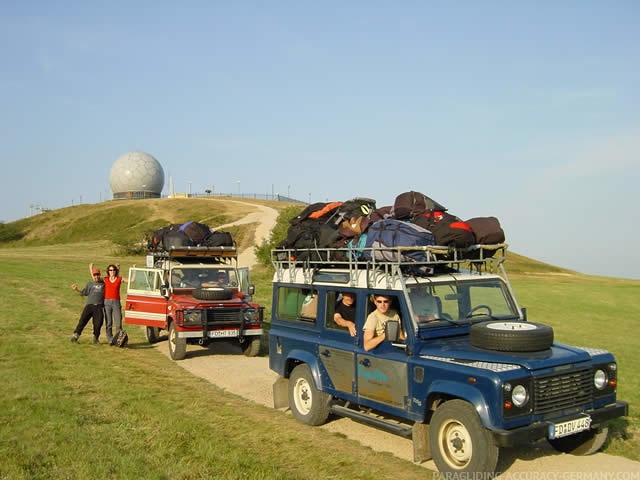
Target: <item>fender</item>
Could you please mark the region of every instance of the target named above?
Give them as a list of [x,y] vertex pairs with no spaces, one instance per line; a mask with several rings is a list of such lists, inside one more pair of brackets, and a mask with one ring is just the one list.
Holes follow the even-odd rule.
[[318,360],[316,356],[304,350],[295,349],[295,350],[290,351],[285,363],[287,366],[286,378],[290,378],[290,373],[293,368],[289,369],[289,365],[296,363],[303,363],[307,364],[312,374],[316,389],[323,391],[323,384],[318,363]]
[[496,422],[492,419],[492,415],[496,412],[491,412],[485,398],[478,388],[471,385],[467,385],[447,380],[437,380],[432,383],[427,393],[427,404],[430,398],[436,397],[442,395],[450,396],[464,400],[470,403],[474,408],[478,414],[481,422],[484,427],[491,430],[496,430]]

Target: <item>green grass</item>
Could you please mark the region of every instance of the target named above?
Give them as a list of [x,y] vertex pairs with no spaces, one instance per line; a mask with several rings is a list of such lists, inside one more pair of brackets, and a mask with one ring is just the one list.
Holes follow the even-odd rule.
[[[243,400],[193,376],[147,344],[138,329],[130,330],[130,348],[120,349],[83,342],[77,346],[68,342],[85,300],[70,290],[71,283],[88,281],[88,263],[120,263],[124,271],[134,263],[141,264],[144,256],[120,256],[119,238],[134,241],[151,228],[188,219],[221,225],[243,214],[227,208],[223,202],[194,201],[192,212],[187,200],[166,209],[166,200],[129,202],[124,210],[119,202],[110,202],[90,208],[71,207],[8,224],[12,231],[21,231],[22,240],[7,242],[0,250],[0,288],[4,295],[0,308],[0,377],[4,382],[0,395],[0,479],[91,479],[95,478],[146,479],[236,478],[241,479],[425,478],[425,469],[391,456],[375,452],[337,434],[299,424],[290,415]],[[631,417],[616,421],[606,452],[640,461],[639,376],[633,371],[640,361],[636,333],[640,281],[584,276],[512,254],[506,264],[521,305],[528,308],[529,320],[552,325],[558,342],[609,349],[617,356],[620,371],[618,397],[631,403]],[[251,271],[257,290],[256,299],[270,310],[271,292],[271,269],[260,265]],[[244,226],[235,233],[245,245],[251,237],[251,226]],[[171,217],[177,208],[184,218]]]

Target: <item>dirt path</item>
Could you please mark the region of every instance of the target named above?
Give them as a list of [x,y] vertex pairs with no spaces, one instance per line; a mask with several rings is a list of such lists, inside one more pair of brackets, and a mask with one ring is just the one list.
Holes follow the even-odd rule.
[[[565,480],[609,479],[640,480],[640,475],[612,476],[620,472],[640,474],[640,462],[601,453],[585,457],[578,457],[555,452],[544,440],[531,447],[502,451],[498,471],[503,472],[498,478],[508,478],[515,475],[514,480]],[[218,345],[207,348],[189,345],[186,359],[179,362],[180,366],[191,373],[219,387],[228,392],[269,407],[273,406],[272,384],[278,376],[268,367],[268,357],[248,358],[242,355],[239,349]],[[338,432],[377,451],[388,452],[407,461],[412,461],[412,441],[345,419],[339,419],[320,427],[332,432]],[[254,236],[257,245],[267,238],[279,212],[268,207],[251,204],[258,208],[257,212],[248,215],[236,222],[220,227],[226,227],[239,224],[261,222]],[[239,262],[241,266],[252,266],[256,259],[251,248],[240,253]],[[161,352],[168,356],[167,342],[161,342],[155,345]],[[427,469],[436,470],[434,463],[430,461],[420,464]]]

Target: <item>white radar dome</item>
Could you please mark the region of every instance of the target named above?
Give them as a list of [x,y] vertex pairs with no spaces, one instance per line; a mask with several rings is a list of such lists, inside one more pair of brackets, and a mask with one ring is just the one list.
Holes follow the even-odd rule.
[[164,172],[160,163],[152,156],[144,152],[130,152],[121,156],[116,160],[111,169],[109,178],[110,184],[114,199],[131,198],[157,198],[161,196],[162,191],[164,184]]

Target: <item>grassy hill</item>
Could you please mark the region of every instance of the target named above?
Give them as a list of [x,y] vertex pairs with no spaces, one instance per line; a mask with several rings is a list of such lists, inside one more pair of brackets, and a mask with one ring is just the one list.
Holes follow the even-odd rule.
[[[4,302],[0,303],[0,374],[6,384],[0,391],[2,438],[0,442],[0,478],[347,478],[423,478],[425,470],[384,454],[378,454],[340,436],[302,425],[280,412],[249,404],[192,376],[164,356],[155,354],[136,329],[130,333],[131,348],[123,350],[100,346],[74,349],[68,340],[84,302],[68,288],[71,283],[87,281],[87,264],[119,262],[124,268],[144,260],[145,235],[163,225],[191,220],[206,223],[215,229],[247,215],[253,208],[228,197],[205,199],[161,199],[107,202],[59,209],[0,226],[0,285]],[[506,266],[521,306],[527,307],[530,320],[551,325],[558,342],[609,349],[616,355],[619,365],[619,397],[631,403],[631,416],[615,422],[605,452],[640,460],[640,376],[634,370],[640,359],[637,338],[640,281],[582,275],[509,252]],[[269,267],[259,266],[251,271],[257,290],[256,300],[265,305],[270,315],[271,277]],[[241,248],[251,248],[255,224],[229,228]],[[244,203],[264,204],[289,214],[289,204],[241,199]],[[286,227],[282,220],[275,230],[281,235]],[[312,437],[314,449],[307,448]]]

